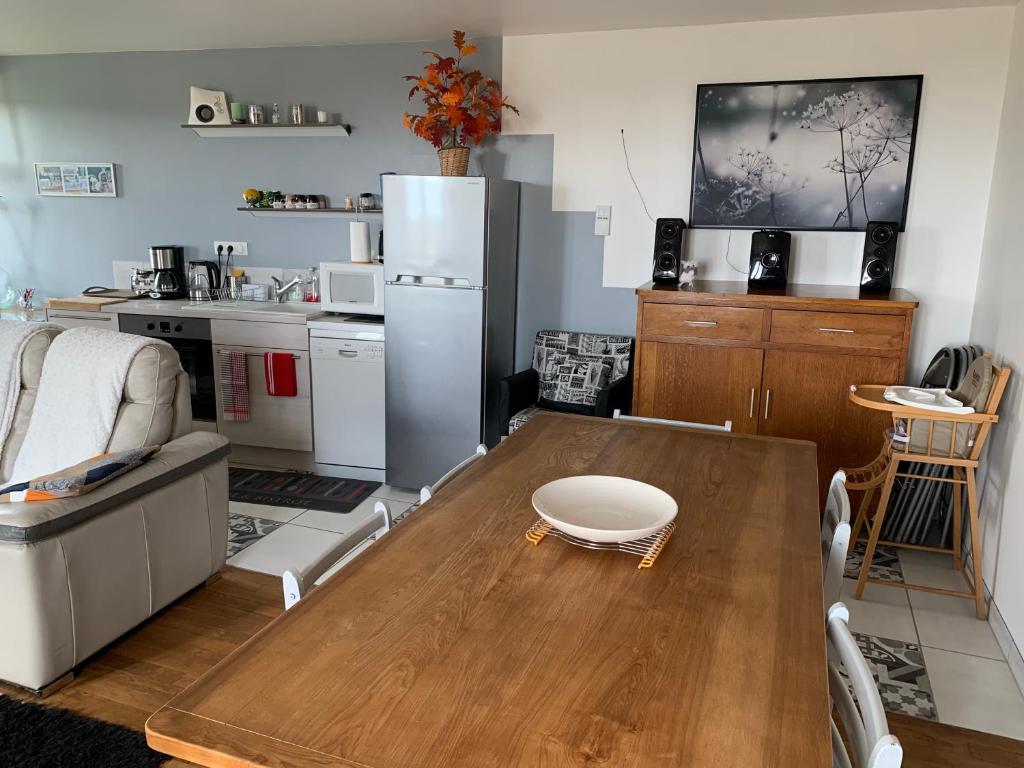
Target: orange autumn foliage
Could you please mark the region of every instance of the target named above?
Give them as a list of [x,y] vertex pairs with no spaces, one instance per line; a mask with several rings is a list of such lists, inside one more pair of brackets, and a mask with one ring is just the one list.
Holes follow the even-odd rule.
[[415,82],[408,95],[409,100],[421,92],[426,112],[421,115],[405,112],[402,124],[416,135],[430,142],[439,149],[477,144],[488,135],[501,133],[501,109],[509,109],[519,115],[518,110],[503,97],[499,83],[477,71],[462,71],[462,60],[478,52],[477,45],[465,42],[465,32],[454,30],[453,35],[456,56],[443,56],[437,52],[426,50],[422,52],[434,60],[424,67],[424,75],[406,75],[404,80]]

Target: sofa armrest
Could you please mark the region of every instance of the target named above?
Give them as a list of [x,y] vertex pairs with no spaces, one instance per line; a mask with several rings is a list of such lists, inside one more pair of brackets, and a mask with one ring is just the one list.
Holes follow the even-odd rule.
[[510,418],[520,411],[537,403],[539,392],[539,374],[535,369],[530,368],[499,380],[499,398],[498,413],[500,434],[504,435],[508,433],[508,427]]
[[230,442],[226,437],[210,432],[194,432],[167,443],[146,463],[84,495],[51,500],[0,504],[0,542],[30,543],[51,537],[88,519],[220,461],[230,453]]
[[620,409],[622,413],[629,414],[631,410],[633,387],[632,370],[627,375],[599,391],[595,405],[595,416],[610,418],[615,410]]

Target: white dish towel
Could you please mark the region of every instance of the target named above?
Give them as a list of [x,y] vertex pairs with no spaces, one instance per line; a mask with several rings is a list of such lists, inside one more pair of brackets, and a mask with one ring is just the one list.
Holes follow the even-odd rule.
[[26,346],[37,333],[53,330],[60,330],[58,326],[44,323],[35,323],[0,319],[0,458],[2,458],[4,447],[12,425],[20,391],[22,354]]
[[160,340],[96,328],[80,327],[65,331],[54,340],[45,359],[37,398],[22,447],[15,461],[11,483],[24,482],[42,475],[58,471],[105,452],[122,399],[127,372],[136,354],[147,345],[167,343]]

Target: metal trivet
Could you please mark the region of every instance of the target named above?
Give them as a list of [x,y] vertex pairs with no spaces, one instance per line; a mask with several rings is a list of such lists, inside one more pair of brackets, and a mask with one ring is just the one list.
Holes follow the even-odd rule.
[[642,556],[638,569],[648,568],[652,566],[675,529],[675,523],[671,522],[657,532],[641,539],[618,543],[600,543],[574,537],[560,530],[543,520],[537,520],[525,534],[527,540],[536,546],[546,535],[552,535],[574,545],[589,549],[618,551]]

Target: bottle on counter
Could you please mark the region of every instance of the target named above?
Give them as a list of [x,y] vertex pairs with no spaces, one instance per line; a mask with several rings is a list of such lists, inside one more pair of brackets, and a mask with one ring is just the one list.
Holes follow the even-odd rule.
[[314,303],[320,303],[320,279],[318,267],[313,266],[308,269],[307,277],[305,282],[304,301]]

